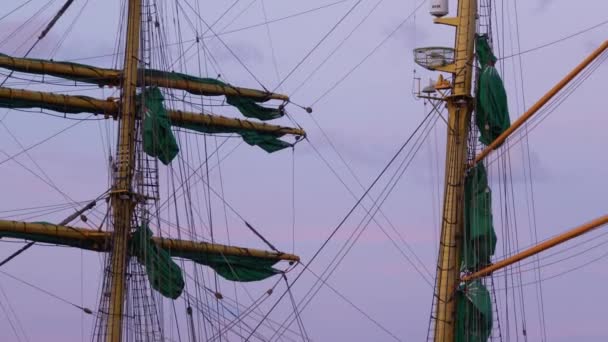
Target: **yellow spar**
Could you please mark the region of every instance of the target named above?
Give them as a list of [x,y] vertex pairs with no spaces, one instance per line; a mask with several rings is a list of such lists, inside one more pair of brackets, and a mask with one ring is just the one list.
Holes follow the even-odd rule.
[[[9,237],[29,235],[45,238],[46,243],[53,239],[62,239],[70,242],[70,246],[78,245],[82,246],[87,245],[86,249],[101,252],[108,252],[112,233],[103,231],[44,223],[34,223],[18,221],[0,220],[0,237]],[[220,244],[176,239],[156,237],[151,238],[161,248],[179,253],[185,253],[189,252],[213,254],[227,256],[244,257],[246,256],[279,261],[300,262],[299,256],[287,253],[232,246]]]
[[[0,68],[4,68],[20,72],[29,73],[44,74],[71,79],[80,80],[84,82],[112,86],[120,86],[120,81],[123,75],[121,71],[113,69],[99,68],[92,66],[61,62],[12,57],[4,55],[0,55]],[[286,95],[246,88],[227,85],[222,85],[206,84],[185,79],[172,79],[155,75],[148,75],[143,72],[144,76],[137,80],[137,86],[155,86],[183,90],[187,91],[194,94],[207,95],[215,95],[242,96],[260,100],[265,100],[272,99],[276,100],[289,101],[289,97]]]
[[495,149],[499,146],[513,133],[535,114],[562,89],[608,48],[608,40],[606,40],[586,58],[571,71],[522,115],[506,130],[489,145],[475,157],[473,164],[477,164],[486,157]]
[[495,263],[474,273],[462,277],[462,281],[471,281],[490,274],[495,271],[503,268],[544,251],[565,242],[598,228],[603,225],[608,224],[608,215],[604,215],[578,227],[572,229],[566,232],[532,247],[505,259]]
[[[39,105],[50,105],[54,107],[60,112],[81,111],[96,114],[102,114],[108,117],[118,117],[120,102],[109,99],[105,100],[96,99],[89,97],[76,96],[57,94],[46,92],[33,91],[0,87],[0,99],[15,101],[25,101]],[[279,136],[287,134],[298,136],[306,136],[305,131],[301,129],[269,124],[217,115],[178,111],[168,110],[167,112],[170,120],[177,125],[184,124],[199,124],[217,128],[240,129],[272,134]]]

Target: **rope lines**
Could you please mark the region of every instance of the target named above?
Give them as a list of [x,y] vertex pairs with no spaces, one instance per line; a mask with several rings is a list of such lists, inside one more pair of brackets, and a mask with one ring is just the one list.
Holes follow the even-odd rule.
[[317,72],[350,38],[375,11],[384,0],[378,0],[371,9],[357,24],[348,34],[330,53],[312,72],[308,73],[307,77],[297,86],[290,92],[290,96],[294,96]]
[[[204,39],[209,39],[216,36],[221,36],[239,32],[282,21],[323,10],[343,3],[353,1],[351,0],[340,0],[332,3],[289,15],[286,16],[268,20],[267,22],[263,22],[239,28],[233,30],[225,31],[232,23],[232,22],[228,24],[215,35],[213,35],[202,37]],[[120,53],[108,53],[110,54],[105,54],[72,58],[67,61],[73,62],[110,57],[114,57],[120,55]],[[189,43],[196,42],[197,38],[186,40],[180,42],[168,43],[163,46],[151,47],[157,49],[180,45],[184,43]],[[258,0],[254,0],[249,4],[251,5]],[[240,17],[239,14],[236,18]]]
[[331,28],[309,51],[287,74],[278,84],[275,88],[275,90],[279,88],[305,61],[336,29],[354,10],[363,0],[358,0]]
[[[5,313],[7,319],[11,328],[17,339],[17,341],[21,341],[23,336],[23,340],[30,341],[30,340],[21,322],[10,301],[10,300],[2,286],[0,284],[0,291],[2,294],[2,300],[0,300],[0,305]],[[13,324],[13,320],[15,321]]]
[[[433,119],[426,122],[422,133],[416,138],[416,141],[403,160],[397,169],[373,204],[374,212],[370,212],[366,210],[366,217],[363,218],[347,240],[323,272],[320,278],[315,282],[311,288],[300,301],[301,311],[307,306],[321,289],[321,281],[326,281],[332,275],[373,219],[400,179],[404,174],[413,159],[437,121],[438,117],[434,117]],[[414,268],[422,277],[429,286],[432,287],[432,280],[427,279],[425,276],[397,246],[393,239],[388,236],[391,241],[402,255]],[[286,322],[292,316],[287,317]],[[432,113],[430,111],[428,118]]]
[[604,21],[576,32],[553,41],[548,42],[529,49],[521,50],[514,54],[504,56],[498,59],[504,60],[516,57],[548,47],[560,43],[588,32],[607,24],[608,24],[608,20]]
[[329,88],[313,101],[311,107],[313,107],[330,93],[352,74],[356,70],[372,56],[377,52],[380,47],[381,47],[412,18],[415,14],[427,1],[421,1],[409,15],[403,20],[382,40],[366,55],[363,58],[341,77],[329,87]]
[[90,309],[86,308],[59,296],[51,292],[24,280],[19,278],[4,271],[0,270],[0,273],[14,280],[39,291],[66,304],[70,305],[88,314],[94,314]]
[[0,21],[1,21],[9,16],[13,14],[23,7],[30,3],[33,0],[29,0],[18,6],[1,17],[0,16]]
[[[551,114],[566,100],[605,62],[608,57],[608,53],[604,52],[562,90],[533,117],[523,125],[527,129],[523,132],[520,130],[517,138],[513,137],[508,139],[509,143],[506,147],[499,149],[497,154],[494,159],[489,160],[486,164],[491,165],[497,161],[500,157],[509,151],[527,136],[547,118]],[[514,141],[510,140],[517,139]]]
[[[363,194],[357,201],[340,222],[333,230],[313,255],[308,263],[304,265],[304,269],[297,275],[288,288],[292,287],[301,277],[304,273],[304,272],[317,257],[330,241],[342,227],[347,220],[358,207],[363,200],[379,181],[404,150],[427,121],[431,114],[430,112],[401,146],[385,166]],[[273,305],[269,310],[264,317],[268,317],[287,293],[286,290]],[[254,328],[257,330],[261,323]]]

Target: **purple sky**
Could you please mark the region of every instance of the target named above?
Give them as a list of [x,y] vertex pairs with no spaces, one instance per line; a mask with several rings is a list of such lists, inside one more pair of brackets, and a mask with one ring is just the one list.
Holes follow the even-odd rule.
[[[315,105],[313,115],[366,187],[430,109],[411,97],[413,70],[426,81],[433,74],[413,64],[412,48],[422,46],[451,46],[453,37],[452,29],[433,25],[426,6],[342,84]],[[605,196],[608,159],[605,128],[608,123],[603,98],[607,70],[604,64],[529,135],[538,237],[544,239],[606,213]],[[288,150],[270,155],[243,144],[221,164],[225,200],[281,250],[292,252],[291,213],[292,162],[295,157],[296,238],[295,251],[306,263],[356,201],[305,141],[296,146],[294,155]],[[371,224],[328,282],[403,341],[422,341],[426,336],[433,290],[375,225]],[[443,182],[445,125],[439,121],[382,209],[433,275],[437,247],[438,215],[437,186]],[[107,151],[114,148],[114,122],[83,122],[30,151],[31,155],[58,187],[76,201],[91,199],[107,189]],[[608,336],[605,305],[606,258],[585,268],[542,282],[547,338],[551,341],[605,341]],[[66,248],[34,247],[1,269],[66,299],[93,309],[97,306],[103,259],[101,255]],[[512,121],[529,106],[606,38],[608,26],[602,26],[585,34],[521,56],[525,97],[521,93],[519,58],[513,58],[497,65],[506,84]],[[0,273],[0,302],[16,314],[30,341],[51,340],[78,341],[91,335],[94,318]],[[291,99],[307,107],[358,62],[415,8],[419,1],[385,1],[327,63]],[[572,1],[517,1],[521,50],[528,50],[606,20],[608,5],[604,0]],[[323,288],[302,315],[308,334],[313,341],[394,341],[327,288]],[[355,2],[350,1],[316,12],[269,25],[280,77],[284,77]],[[63,60],[114,53],[121,0],[90,2],[53,58]],[[0,211],[67,202],[64,197],[13,161],[0,164],[3,194]],[[269,90],[278,84],[265,26],[221,36]],[[0,111],[2,121],[24,146],[31,145],[76,122],[16,111]],[[377,2],[365,0],[279,89],[290,95]],[[520,141],[510,151],[519,248],[532,244],[526,201],[524,146]],[[61,6],[55,2],[44,17],[26,27],[26,32],[5,41],[6,36],[47,2],[37,0],[0,22],[0,52],[19,55],[24,49],[14,50]],[[358,197],[363,192],[307,114],[293,105],[288,111],[308,132],[310,140]],[[551,264],[542,269],[543,279],[602,256],[607,250],[601,246],[556,265],[550,263],[607,240],[599,230],[560,249],[594,237],[593,241],[541,262]],[[513,0],[494,2],[499,8],[504,5],[504,22],[500,13],[494,24],[505,56],[518,52]],[[232,83],[252,87],[259,86],[215,39],[208,46],[220,65],[223,77]],[[366,213],[359,208],[311,267],[320,274]],[[48,58],[84,3],[78,0],[32,56]],[[264,1],[269,20],[328,4],[332,1]],[[535,285],[523,287],[527,331],[531,341],[540,341]],[[228,216],[232,244],[264,248],[235,215]],[[499,242],[495,257],[506,255],[500,209],[498,172],[495,166],[489,168],[495,199],[495,224]],[[263,22],[262,0],[258,1],[225,30]],[[227,7],[222,1],[200,1],[204,20],[212,23]],[[0,127],[0,160],[21,150],[4,127]],[[4,310],[0,314],[0,340],[17,341]],[[225,243],[223,206],[214,198],[214,218],[221,229],[219,240]],[[308,273],[293,288],[298,301],[312,285],[314,278]],[[506,341],[505,291],[497,291],[503,337]],[[256,298],[273,284],[274,279],[246,286]],[[221,31],[250,1],[242,1],[217,26]],[[516,341],[515,320],[521,331],[522,313],[515,319],[511,312],[508,338]],[[30,219],[57,222],[71,212],[65,211]],[[108,67],[116,64],[112,57],[78,61]],[[272,317],[279,321],[292,308],[286,299]],[[3,243],[0,258],[20,248],[21,244]],[[39,174],[39,170],[25,154],[15,159]],[[112,89],[85,92],[101,98],[112,96]],[[194,73],[199,73],[196,58],[192,58],[184,70]],[[231,139],[219,155],[227,154],[239,140]],[[163,169],[161,191],[164,198],[169,190]],[[212,173],[212,187],[219,189],[219,172]],[[535,272],[526,272],[522,283],[535,281]],[[181,37],[189,41],[195,35],[186,27]],[[179,133],[180,139],[195,143],[198,138]],[[225,293],[233,293],[231,283],[221,282]],[[174,331],[167,322],[167,337],[177,339]],[[264,312],[276,298],[276,294],[261,308]],[[498,288],[503,288],[504,278],[497,274]],[[399,247],[412,258],[404,244],[397,240]],[[0,9],[0,17],[16,6]],[[198,184],[193,190],[203,193],[205,188]],[[378,220],[390,231],[388,224],[379,216]],[[291,124],[286,117],[276,123]],[[177,41],[172,32],[166,41]],[[247,298],[239,286],[239,298]],[[293,280],[299,269],[288,274]],[[375,199],[380,190],[370,192]],[[176,307],[184,309],[181,299]],[[31,89],[52,89],[46,86]]]

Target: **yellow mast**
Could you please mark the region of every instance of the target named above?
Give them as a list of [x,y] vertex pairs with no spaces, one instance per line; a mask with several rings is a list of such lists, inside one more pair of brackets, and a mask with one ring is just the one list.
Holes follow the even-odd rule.
[[135,204],[131,191],[132,178],[135,159],[136,109],[135,99],[137,86],[137,74],[139,58],[139,48],[141,17],[141,0],[129,0],[128,5],[127,18],[128,18],[121,100],[121,108],[117,149],[116,155],[118,171],[115,175],[113,187],[111,194],[112,218],[114,228],[110,267],[108,274],[110,285],[108,321],[106,332],[106,342],[120,342],[122,335],[125,281],[125,277],[128,255],[128,237],[131,227],[132,216]]
[[[101,100],[85,96],[73,96],[0,87],[0,100],[9,100],[2,103],[2,107],[37,107],[70,113],[88,112],[118,119],[119,129],[116,156],[116,169],[110,194],[111,221],[114,228],[112,233],[55,225],[0,220],[0,237],[11,237],[44,241],[103,252],[110,252],[110,260],[104,296],[109,296],[107,316],[107,325],[105,329],[105,339],[109,342],[122,341],[125,294],[126,271],[128,260],[128,247],[134,210],[141,196],[131,191],[135,164],[137,121],[141,119],[136,111],[136,95],[137,87],[148,85],[184,90],[194,94],[237,96],[252,98],[257,101],[265,101],[271,99],[289,101],[289,97],[285,95],[224,84],[208,84],[185,75],[177,74],[173,78],[162,72],[138,76],[144,69],[138,68],[141,21],[141,0],[128,0],[127,31],[124,65],[123,70],[104,69],[91,66],[23,58],[15,58],[0,54],[0,67],[20,72],[46,74],[102,85],[117,86],[122,88],[120,101],[113,99]],[[178,126],[200,125],[221,131],[227,130],[259,132],[280,137],[286,134],[307,136],[302,129],[273,125],[252,121],[213,115],[169,110],[168,114],[170,121]],[[172,256],[181,257],[187,253],[215,254],[225,256],[252,257],[277,261],[299,262],[299,256],[275,251],[268,251],[211,243],[152,237],[153,241],[161,248],[174,252]],[[23,101],[20,106],[13,103]]]
[[435,23],[445,24],[456,27],[454,63],[437,69],[453,73],[451,95],[446,99],[449,115],[448,120],[444,200],[443,213],[437,270],[435,296],[436,305],[434,314],[435,320],[434,340],[438,342],[449,342],[454,341],[456,300],[455,293],[460,280],[460,257],[462,246],[464,175],[467,165],[467,140],[470,117],[473,106],[471,94],[471,87],[473,70],[474,44],[476,26],[477,0],[458,0],[458,16],[454,18],[441,18],[435,19]]

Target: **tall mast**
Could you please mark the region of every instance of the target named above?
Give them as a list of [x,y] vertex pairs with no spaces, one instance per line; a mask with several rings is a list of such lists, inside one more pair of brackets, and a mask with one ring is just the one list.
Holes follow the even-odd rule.
[[122,332],[126,265],[127,265],[128,240],[135,203],[131,190],[133,171],[135,159],[136,109],[135,99],[137,86],[137,75],[139,56],[140,24],[141,20],[141,0],[129,0],[127,15],[128,20],[125,52],[122,93],[121,98],[121,108],[118,139],[116,156],[117,162],[111,198],[114,232],[109,274],[110,284],[108,322],[105,339],[109,342],[121,342]]
[[467,166],[467,137],[473,103],[471,95],[471,87],[473,70],[474,44],[477,9],[477,0],[458,0],[458,15],[454,18],[441,18],[435,19],[435,23],[445,24],[456,27],[454,59],[454,63],[436,69],[453,73],[452,94],[446,99],[449,116],[448,120],[444,200],[435,292],[436,299],[434,340],[438,342],[450,342],[454,341],[455,326],[456,290],[459,284],[460,258],[462,247],[463,229],[464,173]]
[[[109,252],[111,256],[107,265],[99,311],[103,315],[99,333],[108,342],[120,342],[123,338],[127,274],[129,258],[129,241],[145,235],[132,231],[135,207],[145,198],[132,190],[136,163],[136,153],[141,152],[160,159],[155,151],[137,151],[136,142],[141,141],[145,147],[147,142],[157,143],[145,135],[139,138],[137,121],[145,118],[137,113],[136,93],[138,87],[158,87],[176,89],[203,96],[222,96],[245,116],[265,121],[280,117],[284,114],[283,107],[289,100],[288,96],[260,90],[237,87],[218,80],[159,70],[145,69],[139,58],[142,8],[142,0],[128,0],[128,9],[124,66],[122,70],[107,69],[86,65],[26,58],[16,58],[0,54],[0,68],[18,72],[46,75],[105,86],[121,86],[121,101],[110,98],[102,100],[86,96],[75,96],[0,87],[0,108],[38,108],[70,114],[86,112],[118,119],[119,130],[115,162],[112,169],[113,181],[109,195],[111,210],[110,221],[113,228],[112,233],[49,224],[41,225],[15,221],[0,221],[0,237],[10,237],[34,241],[45,242],[99,252]],[[251,281],[264,279],[281,272],[271,266],[280,261],[299,262],[299,257],[277,251],[268,251],[196,241],[151,237],[146,243],[168,253],[169,258],[188,259],[211,268],[230,267],[232,274],[219,274],[232,281]],[[172,137],[171,126],[205,134],[237,133],[250,145],[256,145],[270,153],[295,145],[278,139],[287,134],[296,136],[296,142],[307,134],[304,130],[212,114],[166,110],[161,93],[158,106],[162,109],[151,122],[169,121],[168,135]],[[150,279],[153,288],[166,297],[174,299],[181,294],[181,289],[168,293],[155,287]],[[279,108],[266,107],[258,104],[272,99],[284,102]],[[224,261],[219,263],[207,260],[210,255],[223,257]],[[246,279],[239,280],[238,271],[250,272]],[[147,268],[147,262],[137,258],[139,263]],[[239,263],[239,258],[248,259],[248,263]],[[262,261],[261,264],[248,264],[253,260]],[[164,260],[169,265],[172,260]],[[26,249],[22,249],[12,258]]]

